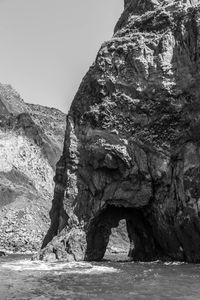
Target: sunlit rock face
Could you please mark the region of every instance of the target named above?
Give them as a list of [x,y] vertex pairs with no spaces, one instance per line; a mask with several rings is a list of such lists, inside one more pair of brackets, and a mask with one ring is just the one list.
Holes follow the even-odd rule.
[[53,179],[56,163],[62,152],[62,146],[64,138],[65,122],[65,114],[56,109],[48,108],[43,106],[25,103],[20,96],[11,86],[0,83],[0,250],[4,252],[34,252],[38,250],[44,238],[44,232],[46,232],[49,226],[49,214],[54,186]]
[[116,26],[113,38],[103,44],[97,55],[96,60],[84,78],[69,111],[65,138],[63,155],[57,165],[55,180],[56,185],[51,213],[51,226],[43,244],[43,249],[40,253],[40,258],[45,258],[52,252],[55,258],[97,260],[102,259],[108,243],[111,228],[116,227],[121,219],[126,219],[130,244],[129,256],[136,260],[168,259],[200,263],[200,190],[199,186],[200,180],[200,12],[199,1],[182,1],[130,0],[125,2],[125,9]]

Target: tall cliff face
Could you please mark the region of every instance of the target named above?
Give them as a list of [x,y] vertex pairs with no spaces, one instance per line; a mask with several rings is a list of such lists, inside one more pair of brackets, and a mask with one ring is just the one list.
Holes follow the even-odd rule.
[[38,105],[28,104],[23,101],[20,96],[11,86],[0,84],[0,250],[17,252],[36,251],[39,247],[49,226],[49,212],[51,205],[51,199],[54,187],[53,180],[56,162],[59,158],[62,152],[62,146],[64,137],[65,119],[65,115],[58,110],[45,107]]
[[116,227],[121,219],[126,219],[130,245],[129,255],[135,260],[169,259],[200,262],[200,191],[199,187],[200,173],[200,26],[200,10],[199,1],[182,1],[130,0],[125,2],[125,9],[116,26],[113,38],[102,45],[94,63],[84,78],[72,104],[68,116],[63,155],[57,165],[53,205],[51,211],[51,226],[43,244],[43,249],[40,253],[41,258],[52,252],[56,258],[96,260],[102,259],[108,243],[111,228]]

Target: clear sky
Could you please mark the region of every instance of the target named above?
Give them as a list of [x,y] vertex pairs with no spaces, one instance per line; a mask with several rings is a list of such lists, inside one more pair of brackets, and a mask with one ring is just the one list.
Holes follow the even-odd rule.
[[0,0],[0,83],[10,83],[21,95],[26,102],[38,103],[44,105],[58,108],[66,112],[67,111],[74,96],[84,75],[94,60],[101,43],[108,39],[112,36],[114,26],[123,9],[123,0]]

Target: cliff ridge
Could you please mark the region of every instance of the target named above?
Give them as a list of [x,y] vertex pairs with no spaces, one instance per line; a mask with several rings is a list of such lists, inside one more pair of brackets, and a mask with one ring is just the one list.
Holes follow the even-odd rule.
[[10,85],[0,84],[0,229],[0,249],[6,252],[33,252],[38,250],[49,226],[49,214],[54,186],[53,180],[56,164],[62,152],[62,146],[64,137],[65,119],[65,114],[55,109],[32,104],[25,103],[20,96]]

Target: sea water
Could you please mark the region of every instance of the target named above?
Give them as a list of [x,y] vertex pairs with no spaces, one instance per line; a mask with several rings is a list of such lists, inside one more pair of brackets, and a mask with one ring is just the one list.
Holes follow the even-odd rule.
[[85,262],[79,263],[74,263],[58,262],[52,263],[31,261],[30,257],[14,255],[0,258],[0,300],[72,300],[84,300],[88,299],[97,300],[115,300],[132,299],[159,300],[161,299],[200,300],[200,265],[178,263],[163,263],[158,261],[150,263],[142,263],[108,260],[98,263],[89,263]]

